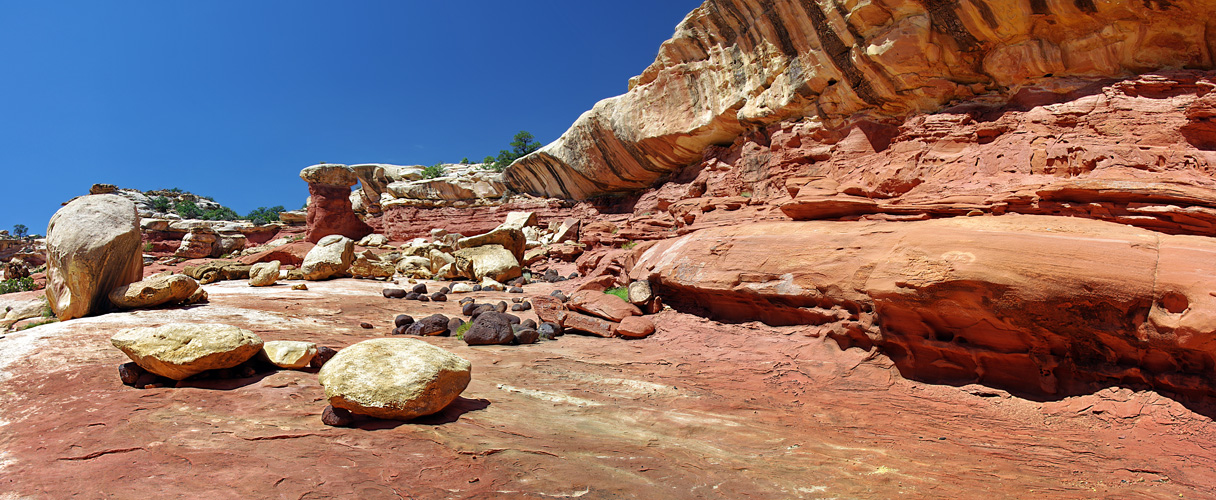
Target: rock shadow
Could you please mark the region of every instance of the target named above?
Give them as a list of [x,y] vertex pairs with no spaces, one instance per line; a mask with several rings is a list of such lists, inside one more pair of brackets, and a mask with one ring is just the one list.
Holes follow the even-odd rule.
[[456,422],[466,413],[483,410],[491,405],[490,401],[485,399],[471,399],[462,397],[458,398],[442,410],[434,414],[416,418],[406,421],[380,419],[364,416],[354,415],[355,421],[349,426],[363,430],[381,430],[394,429],[403,425],[442,425]]

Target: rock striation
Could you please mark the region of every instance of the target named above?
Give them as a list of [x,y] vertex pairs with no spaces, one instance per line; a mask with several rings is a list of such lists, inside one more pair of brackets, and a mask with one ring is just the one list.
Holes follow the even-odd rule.
[[[1216,13],[1207,2],[1082,1],[1051,3],[905,1],[857,2],[794,0],[708,0],[685,18],[649,68],[631,80],[627,94],[599,102],[580,117],[561,138],[512,164],[504,173],[510,190],[573,199],[643,189],[699,160],[707,146],[729,144],[743,133],[784,121],[801,121],[830,132],[860,125],[868,141],[885,145],[892,132],[886,124],[917,114],[938,111],[957,101],[996,106],[1044,95],[1062,96],[1083,90],[1097,82],[1164,68],[1212,68],[1212,51],[1207,29]],[[1197,109],[1189,114],[1196,122],[1189,130],[1208,137],[1210,114]]]
[[1216,380],[1212,376],[1216,347],[1211,341],[1216,330],[1216,299],[1209,293],[1216,270],[1216,240],[1186,236],[1173,236],[1114,223],[1067,217],[1009,215],[998,217],[962,217],[912,222],[780,222],[701,230],[683,237],[658,243],[643,253],[632,273],[649,279],[666,303],[725,321],[761,321],[774,325],[806,325],[811,336],[827,335],[847,347],[880,348],[909,378],[957,384],[978,383],[1042,397],[1058,397],[1090,391],[1097,385],[1118,384],[1188,394],[1216,395]]

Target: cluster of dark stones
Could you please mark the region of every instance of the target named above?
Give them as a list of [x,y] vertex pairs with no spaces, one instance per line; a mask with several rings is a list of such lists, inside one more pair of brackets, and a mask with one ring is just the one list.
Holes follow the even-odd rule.
[[[553,340],[562,333],[560,327],[551,323],[538,324],[532,319],[522,320],[517,316],[507,313],[508,305],[505,301],[479,304],[472,298],[467,297],[461,300],[462,314],[470,318],[471,325],[463,335],[463,340],[469,345],[507,345],[530,344],[543,340]],[[518,298],[512,309],[518,311],[525,310],[523,304],[531,304]]]
[[392,334],[397,335],[436,336],[449,336],[455,334],[464,322],[462,319],[454,317],[450,318],[442,314],[435,314],[416,320],[411,316],[404,314],[400,314],[395,319]]
[[387,288],[382,291],[383,296],[387,298],[403,299],[408,300],[415,300],[423,302],[443,302],[447,301],[447,294],[451,291],[446,286],[433,293],[429,293],[426,284],[417,284],[409,291],[397,288]]

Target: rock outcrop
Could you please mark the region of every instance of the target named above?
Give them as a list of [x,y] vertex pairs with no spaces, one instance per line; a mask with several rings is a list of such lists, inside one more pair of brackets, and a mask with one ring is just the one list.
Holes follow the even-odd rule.
[[114,346],[124,352],[128,357],[142,368],[155,374],[177,380],[181,380],[208,370],[231,368],[243,363],[261,351],[264,342],[253,332],[232,326],[220,324],[170,324],[157,327],[131,328],[119,332],[111,339]]
[[449,352],[419,340],[394,338],[363,340],[341,350],[321,368],[318,378],[331,405],[357,414],[386,419],[407,420],[437,412],[453,402],[471,381],[471,363]]
[[[627,94],[602,101],[583,115],[558,140],[515,162],[505,173],[508,187],[514,191],[578,199],[645,188],[699,160],[707,146],[728,144],[743,133],[786,120],[798,120],[829,133],[858,125],[864,134],[862,138],[881,150],[895,133],[886,123],[967,100],[988,107],[1083,92],[1095,83],[1161,68],[1211,68],[1213,63],[1207,29],[1216,13],[1207,2],[1076,1],[1071,3],[933,2],[882,2],[709,0],[689,14],[660,50],[655,62],[631,82]],[[1194,123],[1188,130],[1199,144],[1209,144],[1209,115],[1198,109],[1189,113]]]
[[111,194],[100,194],[81,197],[67,204],[52,216],[47,229],[48,268],[46,293],[50,306],[57,317],[61,320],[83,317],[108,306],[108,294],[117,287],[140,280],[142,276],[143,262],[140,250],[140,224],[134,203],[120,196]]
[[306,240],[315,243],[330,235],[340,235],[357,241],[374,231],[355,214],[350,201],[351,187],[358,183],[358,178],[349,166],[333,164],[321,164],[304,168],[299,176],[307,182],[311,201],[308,206]]
[[806,325],[808,335],[829,335],[845,346],[877,347],[890,356],[905,376],[937,382],[978,383],[1040,396],[1058,397],[1092,390],[1098,384],[1122,384],[1189,394],[1216,394],[1216,380],[1213,376],[1216,299],[1209,293],[1216,270],[1216,240],[1186,236],[1172,236],[1118,224],[1076,218],[1010,215],[998,217],[965,217],[915,222],[807,222],[765,223],[700,231],[650,247],[641,257],[632,274],[648,278],[665,303],[727,321],[762,321],[775,325]]

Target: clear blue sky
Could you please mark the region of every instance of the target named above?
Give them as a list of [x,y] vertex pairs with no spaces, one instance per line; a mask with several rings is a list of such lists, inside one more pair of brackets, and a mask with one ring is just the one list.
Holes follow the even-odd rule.
[[542,143],[552,141],[596,101],[626,92],[627,80],[647,67],[683,16],[702,2],[691,0],[535,1],[462,1],[160,0],[0,1],[0,153],[0,230],[21,223],[40,235],[58,206],[98,182],[145,190],[174,187],[209,196],[243,214],[258,206],[300,207],[308,194],[298,170],[317,162],[424,164],[496,155],[519,129],[531,131]]

